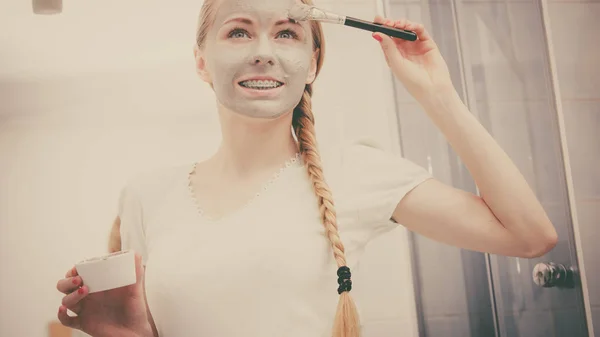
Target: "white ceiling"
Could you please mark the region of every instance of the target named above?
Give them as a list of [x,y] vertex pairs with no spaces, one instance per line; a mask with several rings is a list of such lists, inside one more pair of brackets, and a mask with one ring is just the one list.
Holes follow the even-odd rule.
[[202,0],[179,0],[175,1],[143,0],[63,0],[63,13],[58,15],[33,15],[31,0],[1,0],[0,5],[0,80],[19,79],[52,76],[65,76],[90,72],[112,71],[122,69],[141,69],[158,65],[181,64],[186,67],[193,67],[192,50],[198,13],[202,4]]

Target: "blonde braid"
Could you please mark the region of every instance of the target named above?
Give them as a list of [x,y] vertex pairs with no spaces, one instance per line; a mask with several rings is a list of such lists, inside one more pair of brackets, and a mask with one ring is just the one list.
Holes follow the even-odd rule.
[[344,286],[341,282],[338,290],[340,297],[333,327],[333,337],[360,337],[360,330],[358,314],[355,304],[349,293],[351,288],[350,273],[346,262],[344,246],[339,236],[335,207],[331,191],[325,180],[320,156],[317,145],[311,101],[312,91],[312,85],[308,84],[305,88],[301,101],[293,111],[293,126],[299,145],[299,149],[306,164],[308,173],[313,185],[314,190],[317,197],[322,222],[325,228],[327,237],[333,249],[333,254],[338,266],[338,282],[345,277]]

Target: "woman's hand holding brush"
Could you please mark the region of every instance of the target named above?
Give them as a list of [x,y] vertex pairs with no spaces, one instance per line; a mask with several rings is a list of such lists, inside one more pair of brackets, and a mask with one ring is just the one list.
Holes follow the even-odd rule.
[[428,100],[432,99],[432,95],[443,92],[454,91],[447,65],[441,55],[437,46],[422,24],[414,23],[405,19],[394,21],[376,16],[374,22],[388,26],[416,32],[418,38],[415,42],[391,37],[378,32],[372,34],[374,39],[379,41],[388,64],[397,79],[402,82],[412,96],[416,98],[421,104],[426,104]]

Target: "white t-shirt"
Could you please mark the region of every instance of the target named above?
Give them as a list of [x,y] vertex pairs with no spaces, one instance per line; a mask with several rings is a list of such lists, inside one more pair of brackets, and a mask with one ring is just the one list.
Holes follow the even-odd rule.
[[[119,206],[123,249],[132,249],[142,254],[146,268],[146,293],[149,307],[161,337],[330,337],[338,299],[336,264],[322,225],[315,195],[302,160],[287,163],[249,204],[217,221],[206,218],[199,212],[188,185],[192,164],[163,170],[132,179],[122,191]],[[324,173],[334,195],[340,236],[345,247],[348,264],[352,270],[369,240],[398,226],[390,218],[399,201],[413,188],[431,176],[426,170],[401,157],[387,153],[365,142],[357,142],[329,160],[324,159]]]

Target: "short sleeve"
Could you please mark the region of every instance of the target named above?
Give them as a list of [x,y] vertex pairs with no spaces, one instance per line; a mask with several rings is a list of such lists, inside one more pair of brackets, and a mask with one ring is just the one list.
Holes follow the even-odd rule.
[[362,140],[347,146],[342,155],[342,164],[344,175],[345,193],[344,197],[354,210],[354,214],[358,216],[357,222],[361,227],[366,226],[362,229],[370,233],[369,237],[394,229],[397,225],[391,218],[399,202],[415,187],[432,177],[426,169],[406,159],[399,155],[385,150],[374,142],[369,140]]
[[127,185],[121,190],[118,203],[118,212],[121,222],[120,230],[121,240],[121,247],[123,251],[129,249],[133,250],[141,255],[143,259],[143,263],[145,266],[147,259],[147,251],[144,226],[143,221],[143,211],[141,202],[131,185]]

